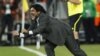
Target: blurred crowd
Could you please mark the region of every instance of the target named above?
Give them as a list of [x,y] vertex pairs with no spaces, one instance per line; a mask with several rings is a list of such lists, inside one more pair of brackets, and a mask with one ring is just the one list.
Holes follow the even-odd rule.
[[[11,32],[14,30],[16,30],[20,32],[21,30],[22,13],[21,1],[22,0],[0,0],[0,45],[2,45],[4,41],[2,41],[2,37],[4,33],[5,35],[5,30],[7,27],[7,33],[6,31],[7,36],[7,40],[6,43],[10,45],[13,43],[12,38],[13,40],[13,36]],[[100,43],[100,0],[83,0],[83,11],[81,19],[82,19],[82,23],[81,23],[83,26],[83,30],[85,33],[85,42],[88,43]],[[27,0],[29,5],[36,3],[38,3],[42,5],[44,5],[42,6],[46,9],[44,10],[47,10],[48,14],[50,14],[50,16],[56,17],[57,12],[56,11],[58,10],[57,6],[58,8],[57,4],[58,6],[57,2],[60,0]],[[25,27],[27,30],[30,24],[30,17],[31,19],[30,15],[29,11],[25,13]],[[51,5],[53,5],[52,9],[51,9]],[[51,14],[51,10],[54,10],[52,12]],[[67,19],[69,17],[66,17],[66,21]],[[66,14],[67,14],[67,13],[65,10]],[[67,7],[66,4],[65,6]],[[66,2],[65,0],[64,2]],[[58,16],[57,18],[59,18]]]

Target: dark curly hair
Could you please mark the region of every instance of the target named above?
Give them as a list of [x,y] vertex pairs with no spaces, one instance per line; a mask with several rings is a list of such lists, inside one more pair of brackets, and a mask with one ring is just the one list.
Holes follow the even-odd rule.
[[46,11],[43,7],[42,5],[38,4],[34,4],[29,7],[32,8],[33,8],[37,11],[39,11],[43,13],[46,13]]

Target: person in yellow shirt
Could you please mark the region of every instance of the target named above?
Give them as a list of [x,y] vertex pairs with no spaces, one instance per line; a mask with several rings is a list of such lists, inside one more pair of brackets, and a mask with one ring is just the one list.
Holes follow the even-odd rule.
[[71,0],[67,2],[68,7],[68,11],[69,21],[70,26],[71,25],[75,39],[79,45],[79,34],[78,34],[81,21],[81,14],[83,11],[83,0]]

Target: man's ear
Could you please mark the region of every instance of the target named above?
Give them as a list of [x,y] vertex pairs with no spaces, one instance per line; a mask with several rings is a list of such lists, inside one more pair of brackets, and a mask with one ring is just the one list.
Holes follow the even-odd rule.
[[77,5],[81,3],[81,1],[79,0],[70,0],[68,1],[74,4],[78,4]]

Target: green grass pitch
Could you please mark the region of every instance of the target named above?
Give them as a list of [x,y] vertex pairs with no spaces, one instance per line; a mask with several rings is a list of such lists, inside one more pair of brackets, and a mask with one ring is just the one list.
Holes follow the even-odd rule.
[[[38,56],[34,53],[28,52],[19,48],[17,47],[19,46],[0,46],[0,56]],[[100,56],[100,44],[91,44],[87,45],[83,44],[85,45],[81,45],[81,49],[82,49],[86,52],[88,56]],[[66,46],[58,46],[55,50],[56,56],[74,56],[68,51],[69,50],[64,47]],[[31,45],[33,46],[24,46],[26,47],[39,51],[45,54],[44,46],[42,45],[40,49],[38,50],[36,49],[35,45]]]

